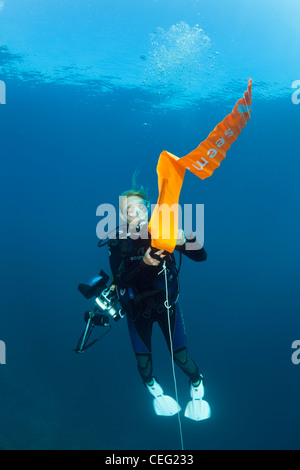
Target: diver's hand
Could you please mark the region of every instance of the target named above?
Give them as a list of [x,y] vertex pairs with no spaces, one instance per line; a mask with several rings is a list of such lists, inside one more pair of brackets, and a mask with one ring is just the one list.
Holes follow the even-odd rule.
[[[157,266],[162,262],[155,259],[150,256],[151,247],[149,247],[145,254],[143,258],[144,263],[150,266]],[[155,253],[158,257],[159,255],[162,260],[166,255],[162,254],[164,250],[160,250]]]
[[182,229],[179,229],[178,232],[176,246],[181,246],[185,244],[187,240],[186,239],[184,232]]

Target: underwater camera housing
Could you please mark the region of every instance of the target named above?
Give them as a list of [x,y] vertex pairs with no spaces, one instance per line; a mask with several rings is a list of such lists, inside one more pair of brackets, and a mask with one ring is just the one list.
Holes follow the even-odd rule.
[[87,284],[79,284],[78,289],[83,296],[88,299],[92,297],[96,297],[95,301],[97,306],[99,310],[107,315],[116,321],[120,320],[124,315],[121,308],[119,304],[118,297],[113,285],[107,288],[107,283],[109,280],[109,276],[101,269],[99,276],[94,279],[91,283],[91,285]]
[[125,316],[124,315],[120,306],[114,284],[107,288],[107,284],[109,280],[109,277],[102,269],[99,275],[89,284],[79,284],[78,289],[81,294],[87,299],[95,297],[95,305],[92,311],[85,312],[84,319],[87,324],[85,330],[81,336],[75,350],[76,353],[82,353],[89,347],[97,341],[104,335],[87,345],[88,340],[95,325],[96,326],[109,327],[109,332],[111,328],[109,321],[111,317],[114,321],[118,321]]

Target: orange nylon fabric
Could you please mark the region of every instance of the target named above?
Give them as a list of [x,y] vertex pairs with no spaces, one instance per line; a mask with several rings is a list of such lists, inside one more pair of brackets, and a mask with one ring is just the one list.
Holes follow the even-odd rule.
[[[186,168],[200,178],[204,179],[212,175],[215,169],[219,167],[221,162],[225,157],[228,150],[235,141],[250,118],[252,99],[252,80],[249,79],[248,87],[243,97],[236,104],[231,113],[224,118],[209,135],[197,148],[184,157],[179,158],[166,151],[161,152],[157,167],[159,192],[157,204],[151,218],[149,225],[149,230],[152,240],[151,245],[156,248],[165,250],[172,253],[176,247],[178,224],[178,207],[180,195]],[[172,205],[174,210],[171,211]]]
[[179,158],[164,150],[160,156],[157,167],[159,194],[157,203],[151,217],[148,229],[151,235],[151,244],[154,248],[163,249],[171,253],[174,251],[177,239],[178,221],[178,208],[179,198],[186,169],[178,164]]

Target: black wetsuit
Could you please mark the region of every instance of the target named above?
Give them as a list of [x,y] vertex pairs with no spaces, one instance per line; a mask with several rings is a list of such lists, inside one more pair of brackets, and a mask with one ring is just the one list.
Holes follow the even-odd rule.
[[[145,383],[150,383],[152,379],[152,350],[151,346],[152,328],[154,322],[158,322],[166,340],[169,350],[171,349],[167,309],[164,303],[166,299],[165,282],[165,275],[162,269],[162,263],[158,266],[149,266],[143,260],[144,255],[152,242],[149,233],[147,239],[139,238],[135,240],[128,236],[124,239],[110,240],[109,245],[110,263],[114,282],[118,289],[119,298],[126,312],[128,327],[132,344],[138,363],[138,369],[142,378]],[[178,301],[179,288],[177,271],[174,254],[170,254],[165,258],[167,270],[170,313],[170,325],[173,350],[175,361],[194,383],[200,378],[198,367],[188,354],[187,350],[183,317]],[[176,246],[176,251],[180,252],[195,261],[204,261],[207,256],[206,252],[195,239],[190,241],[195,249],[186,250],[186,245]]]

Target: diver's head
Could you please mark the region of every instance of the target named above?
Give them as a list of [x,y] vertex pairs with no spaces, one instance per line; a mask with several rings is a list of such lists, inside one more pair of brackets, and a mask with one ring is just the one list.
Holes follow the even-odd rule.
[[149,209],[150,205],[144,190],[138,191],[133,190],[129,190],[122,193],[119,199],[119,203],[120,217],[129,224],[133,226],[136,226],[142,223],[148,223]]

